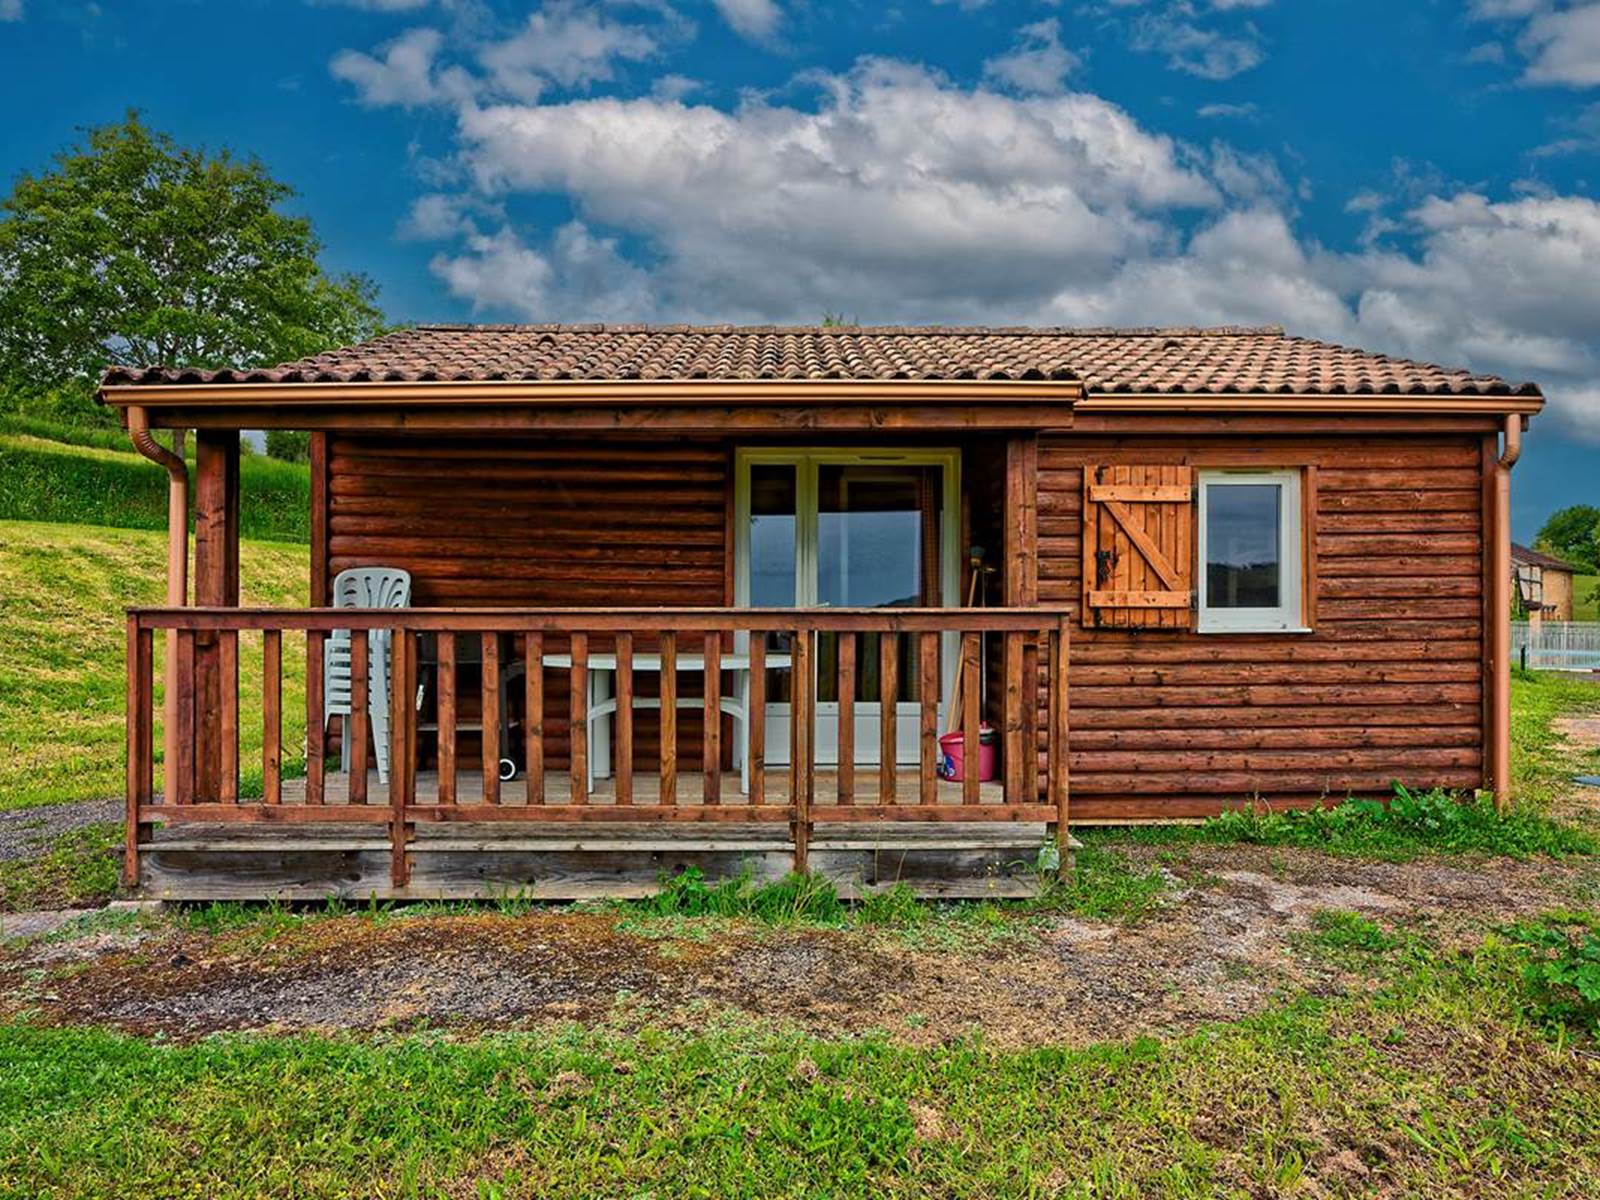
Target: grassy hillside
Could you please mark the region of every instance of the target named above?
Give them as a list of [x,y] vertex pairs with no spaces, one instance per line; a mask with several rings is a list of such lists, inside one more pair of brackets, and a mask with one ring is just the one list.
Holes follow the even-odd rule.
[[[0,519],[64,522],[161,531],[166,525],[167,476],[161,468],[138,454],[95,446],[71,445],[18,431],[14,422],[0,427]],[[257,455],[245,455],[241,467],[241,529],[246,538],[290,542],[309,542],[309,471],[304,465],[287,463]]]
[[1600,621],[1600,576],[1578,574],[1573,579],[1574,619],[1580,621]]
[[[123,788],[124,609],[131,605],[162,603],[166,541],[161,533],[31,521],[0,521],[0,809],[117,795]],[[242,549],[242,599],[245,604],[290,606],[306,604],[308,567],[306,546],[250,541]],[[241,639],[241,764],[258,778],[261,728],[259,689],[261,650],[259,636]],[[285,758],[291,758],[304,743],[304,642],[290,636],[284,642]],[[159,693],[164,646],[157,638],[157,756],[161,750]]]

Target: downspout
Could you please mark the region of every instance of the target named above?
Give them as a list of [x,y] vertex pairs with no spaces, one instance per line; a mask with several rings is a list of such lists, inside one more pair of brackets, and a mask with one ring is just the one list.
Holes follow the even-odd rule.
[[[131,441],[139,453],[166,469],[169,476],[168,501],[168,535],[166,605],[173,608],[186,606],[188,585],[188,472],[183,456],[184,430],[174,432],[174,450],[169,450],[155,440],[149,430],[147,411],[141,406],[128,406],[127,427]],[[169,630],[166,638],[164,705],[164,771],[169,773],[178,759],[177,736],[178,659],[176,631]],[[172,792],[170,776],[165,780],[169,799]]]
[[1497,808],[1504,809],[1509,802],[1511,786],[1510,715],[1510,675],[1511,641],[1510,618],[1512,575],[1510,547],[1510,470],[1520,457],[1523,419],[1519,414],[1509,414],[1504,417],[1502,449],[1495,466],[1493,483],[1494,501],[1493,523],[1494,539],[1491,553],[1492,587],[1491,597],[1492,615],[1491,661],[1493,690],[1490,738],[1490,781]]

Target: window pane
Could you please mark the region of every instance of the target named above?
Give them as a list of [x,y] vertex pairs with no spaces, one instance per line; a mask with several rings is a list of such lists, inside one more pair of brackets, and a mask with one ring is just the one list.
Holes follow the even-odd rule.
[[1207,604],[1213,608],[1278,608],[1281,603],[1281,575],[1280,512],[1282,500],[1282,484],[1212,484],[1207,489]]
[[787,607],[795,604],[796,473],[793,465],[753,465],[751,469],[749,550],[750,556],[750,604],[756,607]]

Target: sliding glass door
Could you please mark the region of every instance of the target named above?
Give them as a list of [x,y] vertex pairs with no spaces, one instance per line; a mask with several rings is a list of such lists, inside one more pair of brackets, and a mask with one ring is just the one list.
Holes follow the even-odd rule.
[[[869,452],[838,450],[751,450],[740,452],[737,465],[736,570],[739,603],[757,607],[938,607],[955,603],[958,539],[959,453],[952,451]],[[870,634],[858,638],[855,743],[858,763],[876,763],[880,747],[880,635]],[[820,638],[816,679],[818,763],[837,763],[838,727],[837,641],[831,633]],[[912,639],[901,637],[898,653],[897,759],[907,763],[917,762],[917,683]],[[768,763],[787,763],[789,675],[784,669],[769,673]],[[780,654],[788,649],[781,638],[773,638],[770,650]],[[948,646],[941,658],[948,664],[953,658]]]

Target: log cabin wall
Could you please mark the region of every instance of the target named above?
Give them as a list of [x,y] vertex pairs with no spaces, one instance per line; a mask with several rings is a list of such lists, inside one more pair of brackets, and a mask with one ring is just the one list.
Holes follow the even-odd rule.
[[[1354,794],[1386,795],[1392,780],[1423,787],[1471,788],[1484,783],[1484,526],[1482,436],[1433,435],[1332,438],[1045,436],[1039,450],[1039,601],[1069,607],[1074,615],[1070,667],[1072,813],[1074,820],[1117,821],[1201,816],[1251,799],[1297,806]],[[1081,618],[1083,467],[1104,464],[1307,467],[1306,588],[1311,634],[1198,634],[1181,629],[1086,629]]]
[[[730,462],[727,446],[721,441],[521,438],[465,439],[329,435],[326,449],[327,509],[326,579],[348,567],[379,564],[405,568],[412,576],[415,607],[538,607],[713,606],[725,603]],[[550,766],[564,768],[567,761],[569,700],[563,674],[550,671],[546,681],[544,722]],[[639,769],[655,769],[660,724],[654,711],[639,712],[636,732]],[[699,710],[686,708],[679,713],[679,737],[687,744],[699,744]],[[655,695],[655,679],[641,675],[640,694]],[[463,688],[463,704],[474,703],[470,688]]]

